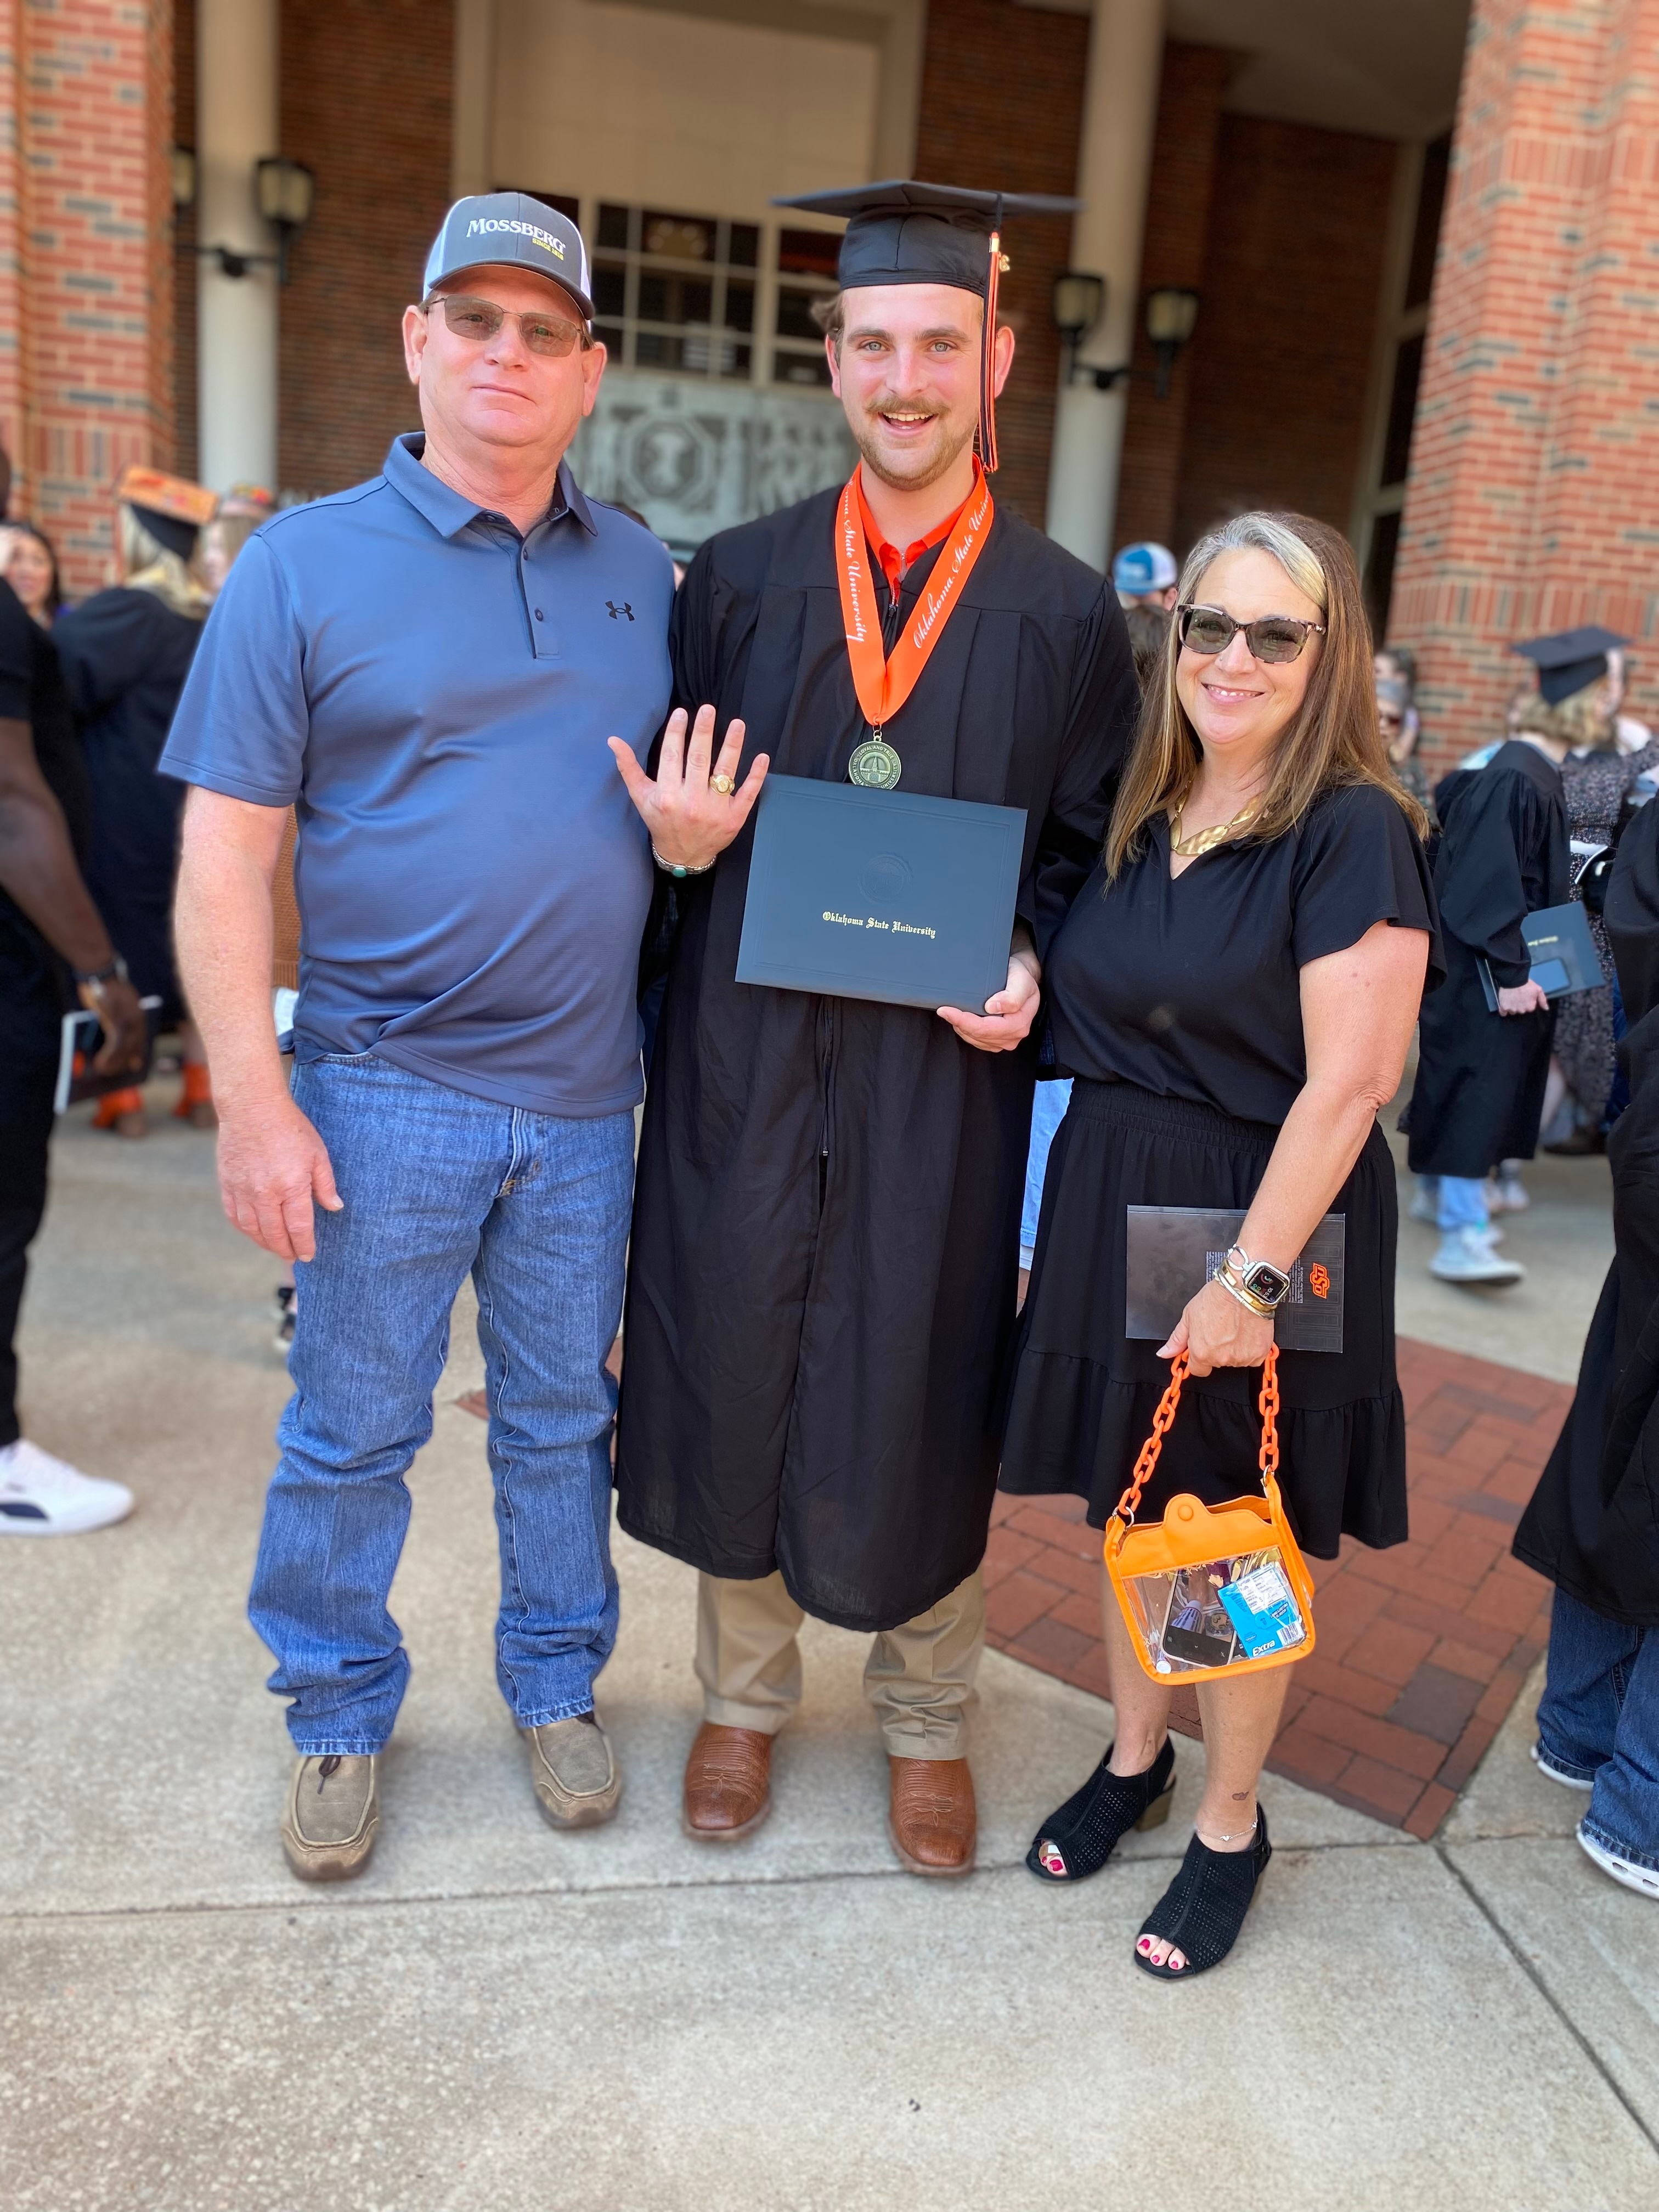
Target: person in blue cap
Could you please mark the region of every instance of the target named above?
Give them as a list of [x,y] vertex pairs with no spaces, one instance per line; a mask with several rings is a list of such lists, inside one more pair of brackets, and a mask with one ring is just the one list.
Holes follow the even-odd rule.
[[[205,631],[161,765],[189,785],[176,929],[182,972],[208,1046],[220,1116],[219,1179],[226,1213],[254,1243],[298,1264],[292,1379],[249,1600],[252,1622],[273,1655],[295,1756],[280,1833],[291,1869],[303,1880],[343,1879],[367,1863],[380,1823],[379,1770],[410,1670],[388,1598],[411,1507],[405,1472],[430,1432],[454,1297],[470,1274],[477,1291],[501,1567],[495,1666],[541,1813],[559,1829],[597,1826],[616,1810],[622,1776],[593,1704],[617,1632],[619,1595],[609,1552],[612,1382],[605,1368],[620,1312],[640,1077],[637,959],[653,882],[651,848],[606,748],[617,732],[643,750],[662,732],[669,702],[670,556],[647,530],[581,492],[565,456],[603,375],[584,242],[574,223],[521,192],[465,198],[448,211],[402,325],[422,431],[397,438],[370,481],[266,521],[236,559]],[[271,1016],[272,884],[290,806],[296,807],[300,971],[291,1096]],[[719,803],[722,835],[734,835],[749,802]]]
[[[1435,803],[1443,829],[1434,875],[1449,963],[1447,985],[1425,1002],[1419,1024],[1419,1065],[1412,1098],[1403,1120],[1412,1171],[1437,1179],[1436,1202],[1441,1243],[1429,1265],[1437,1279],[1458,1285],[1499,1286],[1521,1281],[1525,1270],[1498,1252],[1488,1211],[1486,1177],[1503,1163],[1532,1158],[1537,1146],[1555,1018],[1543,989],[1534,981],[1522,926],[1527,914],[1561,903],[1569,896],[1571,871],[1562,767],[1571,745],[1561,708],[1607,676],[1608,651],[1621,641],[1601,628],[1588,627],[1523,641],[1512,649],[1538,668],[1537,699],[1522,710],[1516,735],[1501,744],[1483,767],[1458,769],[1437,787]],[[1488,1010],[1481,968],[1485,963],[1497,997],[1497,1011]]]
[[1124,610],[1144,605],[1172,613],[1178,598],[1178,568],[1171,550],[1156,541],[1142,541],[1127,545],[1117,553],[1113,562],[1112,580]]

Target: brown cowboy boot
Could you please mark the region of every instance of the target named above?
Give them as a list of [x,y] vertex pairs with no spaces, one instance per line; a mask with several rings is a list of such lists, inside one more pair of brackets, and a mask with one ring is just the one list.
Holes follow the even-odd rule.
[[964,1875],[974,1869],[976,1839],[976,1806],[971,1774],[966,1759],[930,1759],[890,1756],[890,1836],[898,1857],[909,1872],[928,1878]]
[[729,1844],[750,1834],[763,1823],[770,1810],[769,1765],[773,1737],[766,1733],[704,1722],[700,1727],[689,1754],[684,1782],[682,1826],[685,1834],[699,1840]]

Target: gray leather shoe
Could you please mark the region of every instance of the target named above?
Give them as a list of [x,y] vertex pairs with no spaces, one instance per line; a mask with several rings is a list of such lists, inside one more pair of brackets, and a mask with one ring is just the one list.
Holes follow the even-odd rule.
[[621,1795],[621,1778],[611,1745],[595,1714],[552,1722],[522,1732],[529,1754],[532,1783],[543,1816],[556,1828],[568,1829],[603,1824],[614,1815]]
[[346,1879],[359,1872],[371,1855],[379,1826],[376,1755],[303,1756],[297,1760],[282,1826],[282,1840],[290,1869],[302,1880],[319,1881]]

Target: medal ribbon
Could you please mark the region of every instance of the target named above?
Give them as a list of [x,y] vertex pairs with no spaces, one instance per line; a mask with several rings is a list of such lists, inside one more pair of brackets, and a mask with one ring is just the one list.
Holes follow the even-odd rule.
[[890,659],[885,658],[876,583],[866,551],[866,514],[858,469],[842,491],[836,523],[837,568],[849,661],[860,707],[872,730],[879,732],[906,702],[959,600],[990,529],[994,512],[989,483],[976,463],[975,489],[962,510]]

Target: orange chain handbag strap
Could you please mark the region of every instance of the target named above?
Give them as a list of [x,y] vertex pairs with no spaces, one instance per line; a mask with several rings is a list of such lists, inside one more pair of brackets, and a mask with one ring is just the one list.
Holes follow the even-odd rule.
[[[1119,1499],[1115,1514],[1127,1527],[1133,1524],[1137,1504],[1158,1462],[1163,1442],[1173,1423],[1183,1384],[1189,1372],[1189,1358],[1184,1349],[1173,1358],[1170,1382],[1155,1412],[1152,1431],[1139,1452],[1130,1483]],[[1265,1490],[1277,1474],[1280,1458],[1276,1419],[1279,1409],[1276,1344],[1270,1345],[1264,1364],[1258,1406],[1263,1425],[1258,1462]]]

